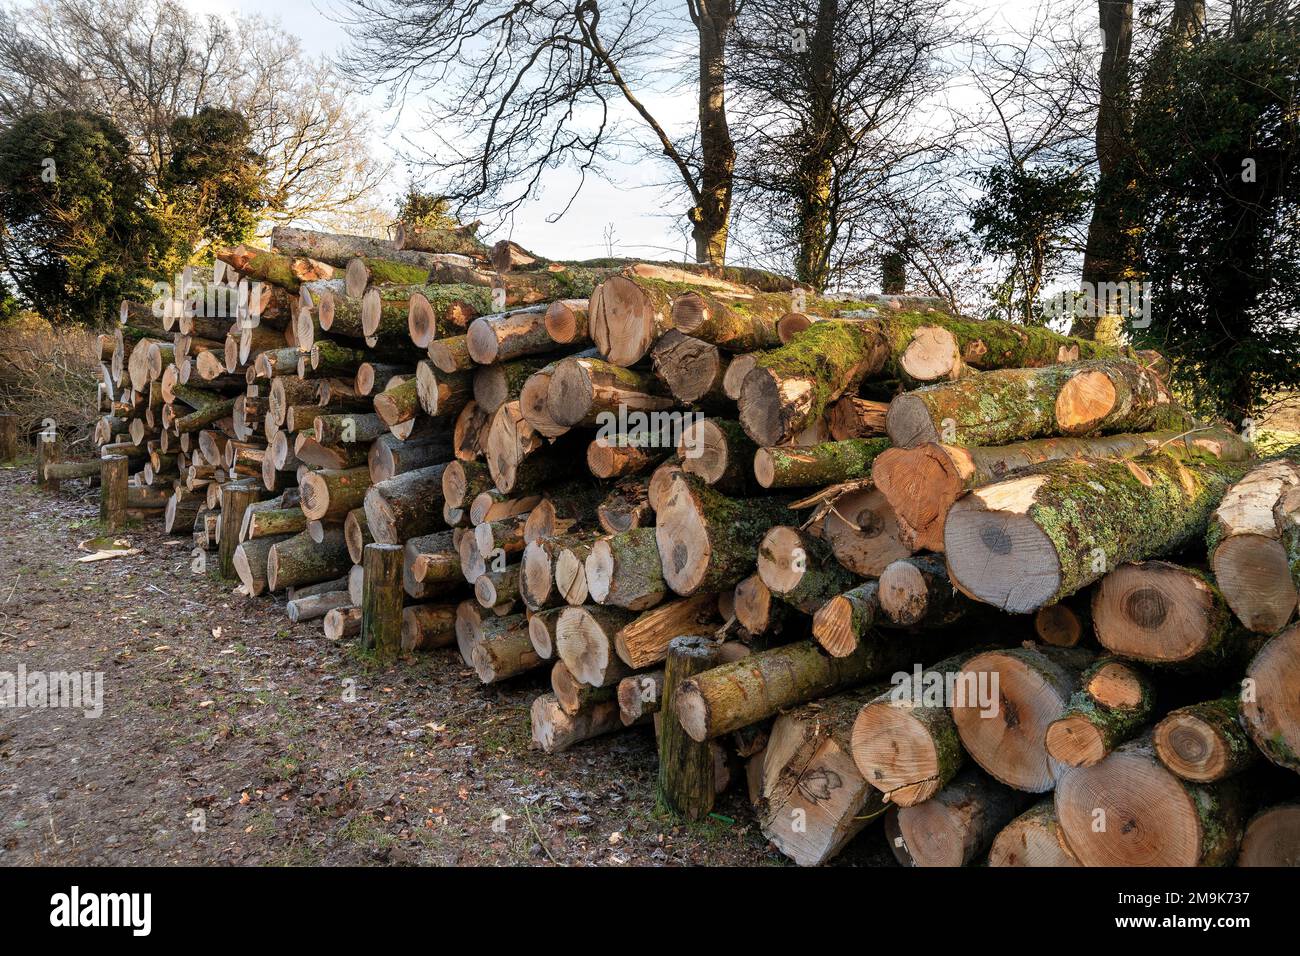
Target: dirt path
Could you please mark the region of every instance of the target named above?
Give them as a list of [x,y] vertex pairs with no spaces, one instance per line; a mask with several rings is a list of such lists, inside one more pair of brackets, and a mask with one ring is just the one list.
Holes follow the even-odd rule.
[[[191,573],[188,538],[168,538],[153,526],[126,534],[140,556],[78,565],[77,542],[96,535],[97,499],[81,482],[68,482],[58,496],[40,493],[25,466],[0,471],[0,670],[103,672],[103,715],[95,719],[67,709],[0,709],[0,864],[590,864],[777,864],[784,858],[767,848],[737,787],[723,798],[716,819],[685,827],[655,814],[653,795],[655,759],[652,734],[635,730],[549,757],[529,749],[528,704],[547,683],[543,675],[485,689],[450,649],[380,668],[323,638],[317,623],[290,625],[279,599],[243,599],[215,579]],[[874,857],[882,849],[877,839],[858,841]]]

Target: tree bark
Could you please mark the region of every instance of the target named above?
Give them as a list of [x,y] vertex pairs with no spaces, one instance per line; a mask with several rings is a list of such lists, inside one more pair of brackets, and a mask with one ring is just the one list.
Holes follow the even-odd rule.
[[659,727],[659,768],[656,792],[659,800],[670,811],[689,820],[698,821],[712,810],[715,798],[714,757],[710,743],[692,740],[679,723],[672,708],[675,692],[683,681],[715,666],[719,660],[719,643],[707,637],[681,636],[672,640],[667,651],[662,692],[664,696]]

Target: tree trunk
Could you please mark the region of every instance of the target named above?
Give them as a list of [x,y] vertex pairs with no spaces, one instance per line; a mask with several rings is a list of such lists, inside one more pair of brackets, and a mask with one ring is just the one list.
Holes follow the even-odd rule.
[[1141,731],[1150,719],[1154,706],[1154,692],[1148,679],[1137,669],[1115,658],[1105,658],[1091,665],[1081,674],[1079,690],[1074,693],[1064,714],[1048,726],[1045,741],[1047,750],[1051,758],[1068,767],[1092,766],[1101,761],[1119,745]]
[[1250,447],[1228,429],[1206,428],[1189,433],[1169,431],[1088,438],[1046,438],[997,447],[967,447],[935,443],[920,444],[907,449],[893,448],[883,451],[872,465],[871,477],[912,534],[916,547],[934,551],[944,551],[943,536],[948,511],[961,496],[974,488],[1000,481],[1012,472],[1048,462],[1072,458],[1128,459],[1161,451],[1181,455],[1207,454],[1224,461],[1241,461],[1250,457]]
[[960,694],[951,704],[953,719],[966,752],[989,774],[1006,785],[1032,793],[1042,793],[1052,789],[1062,768],[1054,763],[1044,744],[1048,726],[1064,714],[1075,691],[1079,689],[1081,672],[1092,660],[1090,651],[1029,645],[980,653],[967,660],[957,678]]
[[973,598],[1014,613],[1026,613],[1057,602],[1096,581],[1118,565],[1171,553],[1203,534],[1211,514],[1227,487],[1245,471],[1241,463],[1195,460],[1183,462],[1170,455],[1156,455],[1136,461],[1116,462],[1077,460],[1050,463],[1006,481],[979,488],[957,502],[948,513],[944,539],[949,571],[955,585]]
[[659,727],[659,768],[656,792],[659,800],[668,810],[689,820],[698,821],[712,810],[715,796],[714,757],[710,743],[692,740],[682,728],[672,709],[673,700],[677,689],[683,681],[715,666],[719,659],[719,643],[707,637],[681,636],[672,640],[667,651],[662,690],[663,702]]
[[1009,369],[902,393],[891,403],[885,422],[890,437],[900,449],[931,442],[962,446],[999,445],[1044,436],[1167,430],[1186,432],[1196,424],[1176,403],[1155,371],[1125,360],[1104,360],[1036,369]]
[[1069,845],[1084,866],[1222,866],[1232,863],[1243,835],[1244,795],[1233,779],[1210,785],[1184,781],[1169,771],[1158,761],[1149,735],[1125,744],[1095,766],[1074,769],[1064,775],[1056,787],[1055,809]]
[[1296,609],[1300,582],[1300,449],[1292,449],[1287,455],[1258,465],[1229,489],[1213,515],[1207,536],[1210,564],[1229,606],[1246,627],[1263,635],[1275,633],[1288,623]]

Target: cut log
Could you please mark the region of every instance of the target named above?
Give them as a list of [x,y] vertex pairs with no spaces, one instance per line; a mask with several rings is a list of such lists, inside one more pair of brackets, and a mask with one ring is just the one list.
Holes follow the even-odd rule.
[[872,487],[856,487],[850,482],[845,492],[832,496],[824,517],[822,533],[839,563],[861,577],[878,577],[892,562],[909,557],[916,549],[883,493]]
[[1238,773],[1255,763],[1259,756],[1241,722],[1241,702],[1238,697],[1230,696],[1179,708],[1171,712],[1154,727],[1152,737],[1157,756],[1169,770],[1184,779],[1199,783],[1212,783]]
[[926,443],[907,449],[885,449],[873,463],[872,479],[913,533],[917,548],[940,551],[944,548],[943,535],[948,511],[961,496],[975,488],[1001,481],[1014,472],[1040,464],[1072,458],[1129,459],[1161,451],[1187,457],[1206,455],[1226,461],[1243,461],[1250,456],[1249,446],[1229,430],[1214,428],[1187,433],[1165,432],[1114,435],[1090,438],[1049,438],[990,448]]
[[639,283],[630,276],[614,276],[596,286],[589,299],[589,333],[600,354],[610,363],[625,367],[633,365],[647,354],[657,338],[672,326],[671,298],[669,293],[651,281]]
[[875,458],[890,447],[887,439],[852,439],[843,441],[829,442],[803,448],[761,448],[756,451],[753,461],[753,469],[757,482],[764,488],[821,487],[870,476]]
[[863,645],[850,657],[832,659],[811,641],[801,641],[753,654],[742,660],[714,668],[685,683],[679,691],[675,709],[681,724],[695,740],[710,739],[758,722],[786,708],[836,692],[897,668],[916,654],[915,646],[883,640]]
[[621,720],[625,726],[631,726],[643,718],[659,712],[663,698],[664,671],[660,670],[634,674],[622,679],[617,686],[616,695],[618,701]]
[[269,591],[277,592],[289,587],[299,587],[337,578],[352,566],[341,528],[327,528],[323,542],[314,542],[305,532],[274,544],[268,556],[267,573]]
[[766,587],[786,603],[808,614],[815,613],[828,600],[853,587],[856,579],[852,573],[835,562],[831,555],[829,546],[819,539],[792,527],[777,525],[765,534],[758,547],[757,566],[758,575]]
[[548,306],[545,318],[545,327],[552,340],[558,345],[574,345],[589,341],[588,299],[564,299],[552,303]]
[[1048,726],[1045,739],[1046,748],[1052,759],[1068,767],[1091,766],[1101,761],[1119,745],[1139,733],[1150,719],[1154,706],[1154,693],[1148,678],[1137,669],[1115,658],[1105,658],[1089,666],[1081,675],[1079,690],[1074,693],[1064,714]]
[[1242,721],[1256,745],[1269,760],[1280,766],[1300,772],[1300,694],[1295,690],[1300,684],[1300,625],[1296,625],[1273,638],[1261,649],[1248,666],[1242,689],[1241,705]]
[[958,693],[968,693],[969,687],[955,679],[972,653],[966,651],[924,669],[919,666],[890,689],[864,701],[854,720],[850,741],[853,760],[864,779],[883,794],[886,801],[905,808],[926,801],[945,787],[965,764],[965,754],[948,706]]
[[362,505],[371,486],[369,467],[362,466],[341,471],[323,470],[306,473],[300,481],[301,510],[308,520],[342,523],[349,511]]
[[1115,357],[1120,350],[1113,344],[1062,335],[1045,328],[1000,321],[966,321],[944,317],[911,329],[909,339],[898,353],[898,367],[909,380],[922,383],[957,379],[967,372],[967,367],[982,370],[1029,368]]
[[259,490],[253,482],[245,480],[225,484],[221,486],[220,494],[221,510],[221,532],[218,548],[220,573],[223,578],[233,579],[237,576],[234,561],[235,551],[238,545],[239,530],[243,520],[244,510],[259,497]]
[[777,332],[776,321],[789,310],[790,296],[775,294],[758,295],[750,299],[728,302],[708,292],[698,291],[678,295],[671,302],[672,325],[685,334],[733,352],[751,352],[775,347],[781,344]]
[[929,555],[919,555],[894,562],[884,569],[879,580],[880,607],[886,617],[896,626],[919,628],[943,627],[965,616],[975,606],[954,589],[943,562],[939,558]]
[[476,222],[449,228],[399,222],[396,226],[393,244],[396,250],[432,253],[452,253],[466,256],[475,260],[487,261],[488,249],[475,235],[480,224]]
[[287,614],[292,623],[300,623],[324,618],[330,611],[339,608],[347,608],[352,606],[351,597],[347,590],[339,590],[294,598],[286,603]]
[[656,375],[675,399],[682,404],[720,405],[726,400],[723,383],[728,364],[717,347],[672,329],[663,335],[652,349],[652,365]]
[[885,423],[894,445],[905,449],[927,442],[961,446],[1000,445],[1045,436],[1115,432],[1188,431],[1195,427],[1195,421],[1175,403],[1168,389],[1155,370],[1130,361],[1116,359],[1032,369],[1008,369],[905,392],[891,403]]
[[398,544],[412,538],[430,533],[442,526],[442,477],[447,464],[439,464],[406,472],[372,486],[365,492],[363,505],[369,530],[377,543]]
[[602,529],[609,534],[615,534],[650,525],[654,520],[654,513],[649,501],[649,481],[633,478],[618,482],[597,507],[597,519]]
[[705,419],[697,417],[682,429],[677,448],[683,471],[696,475],[725,495],[744,495],[754,490],[753,465],[757,449],[738,422],[714,418]]
[[556,653],[576,679],[591,686],[609,686],[616,683],[629,673],[629,669],[615,654],[613,646],[614,634],[635,616],[620,609],[591,606],[587,607],[570,607],[560,614],[555,624]]
[[612,687],[591,687],[576,680],[562,661],[557,661],[551,669],[551,682],[552,690],[565,713],[571,716],[575,716],[595,703],[612,699],[616,696],[616,689]]
[[536,305],[491,315],[481,315],[470,324],[467,331],[467,348],[472,359],[481,365],[490,365],[526,356],[537,355],[555,350],[555,343],[547,331],[545,323],[547,305]]
[[604,416],[611,422],[619,421],[633,413],[669,409],[675,405],[673,398],[660,395],[660,387],[654,376],[629,369],[594,358],[572,356],[559,362],[552,370],[547,396],[547,410],[552,421],[565,427],[601,425]]
[[757,811],[762,832],[782,853],[802,866],[819,865],[834,857],[855,836],[887,810],[879,790],[869,785],[855,765],[851,755],[850,732],[858,709],[880,689],[866,688],[848,691],[780,715],[773,724],[762,760],[760,795]]
[[639,528],[598,540],[594,543],[585,563],[588,592],[593,601],[633,611],[642,611],[661,603],[669,592],[664,579],[654,529]]
[[1300,577],[1300,449],[1293,449],[1289,454],[1257,466],[1229,489],[1213,515],[1207,536],[1210,565],[1230,607],[1247,628],[1263,634],[1274,634],[1290,621],[1296,609]]
[[100,461],[100,520],[107,532],[116,532],[125,527],[127,517],[129,465],[128,457],[121,455],[106,455]]
[[1284,803],[1261,810],[1247,823],[1236,865],[1244,867],[1291,867],[1300,866],[1300,803]]
[[817,322],[787,345],[762,355],[744,379],[738,403],[741,424],[758,445],[765,446],[787,444],[812,423],[822,418],[828,406],[842,395],[857,388],[863,379],[883,368],[888,356],[888,343],[877,322]]
[[533,745],[549,754],[564,752],[579,743],[623,728],[617,701],[607,700],[596,702],[576,715],[570,716],[564,712],[554,694],[543,694],[534,699],[530,710]]
[[589,472],[597,478],[606,479],[639,474],[655,467],[669,453],[670,449],[648,447],[641,444],[642,436],[617,434],[606,437],[598,434],[588,447],[586,459]]
[[774,598],[759,576],[755,574],[747,577],[738,583],[732,593],[732,609],[737,621],[751,637],[781,632],[788,614],[795,612],[787,605]]
[[1049,463],[1018,477],[977,489],[959,501],[949,510],[945,530],[945,548],[952,582],[971,597],[1017,614],[1055,603],[1102,577],[1112,567],[1170,553],[1203,534],[1214,506],[1245,467],[1240,463],[1212,461],[1181,461],[1170,455],[1158,455],[1132,461],[1114,462],[1084,459]]
[[698,821],[712,810],[716,793],[714,757],[710,743],[691,739],[681,727],[672,708],[675,694],[682,682],[717,665],[720,655],[720,643],[708,637],[680,636],[672,640],[667,651],[662,691],[664,696],[658,735],[659,751],[659,768],[656,791],[657,798],[668,810],[689,820]]
[[323,633],[327,640],[338,642],[345,638],[359,635],[361,628],[362,611],[360,607],[334,608],[326,614],[323,624]]
[[613,635],[613,649],[618,656],[630,669],[639,670],[662,661],[673,638],[684,634],[712,632],[717,623],[717,602],[713,594],[699,594],[690,598],[668,602],[638,615],[620,626]]
[[529,626],[525,615],[517,615],[490,617],[482,621],[471,655],[471,663],[480,681],[485,684],[497,683],[536,668],[544,662],[536,653],[529,638]]
[[1174,665],[1184,670],[1208,670],[1236,661],[1239,666],[1255,642],[1249,638],[1206,573],[1161,561],[1122,565],[1105,577],[1093,593],[1092,614],[1097,640],[1113,654],[1155,665]]
[[1237,853],[1244,827],[1243,798],[1233,779],[1210,785],[1186,782],[1167,770],[1157,759],[1149,736],[1124,744],[1099,764],[1069,770],[1058,783],[1054,797],[1057,815],[1069,845],[1084,866],[1221,866],[1231,863]]
[[555,626],[560,616],[568,607],[557,607],[539,611],[529,611],[529,635],[540,660],[551,660],[555,658]]
[[714,592],[734,585],[753,570],[757,559],[756,549],[769,527],[782,522],[789,514],[787,500],[779,498],[737,500],[724,497],[695,476],[679,473],[674,477],[666,498],[657,510],[656,535],[666,583],[675,592],[686,597],[701,590]]
[[400,545],[372,543],[366,546],[364,557],[362,619],[360,642],[363,649],[372,651],[381,657],[394,657],[401,648],[404,594],[402,584],[402,568],[403,550]]
[[1080,863],[1066,841],[1057,816],[1053,800],[1047,797],[1010,822],[998,834],[989,850],[988,860],[989,866],[1006,867],[1079,867]]
[[837,441],[878,437],[886,434],[885,421],[888,404],[865,399],[852,395],[845,395],[830,406],[827,417],[831,437]]
[[1026,797],[969,767],[930,800],[895,810],[898,839],[892,846],[896,857],[906,865],[921,867],[954,867],[966,865],[982,857],[1002,829],[1025,807]]
[[979,653],[965,663],[958,678],[967,689],[963,700],[952,702],[953,719],[966,752],[988,773],[1003,784],[1034,794],[1050,791],[1065,768],[1055,762],[1044,746],[1047,727],[1064,714],[1075,691],[1079,689],[1081,673],[1092,656],[1082,649],[1028,646]]

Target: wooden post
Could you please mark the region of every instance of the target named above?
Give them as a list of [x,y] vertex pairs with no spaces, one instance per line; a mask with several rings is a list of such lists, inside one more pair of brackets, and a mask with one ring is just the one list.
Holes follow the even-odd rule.
[[715,795],[713,754],[709,743],[692,740],[682,727],[673,709],[673,697],[680,682],[719,664],[720,642],[704,637],[677,637],[669,643],[663,688],[664,700],[660,711],[658,797],[667,808],[691,820],[699,820],[708,814],[713,806]]
[[221,529],[218,548],[220,573],[223,578],[236,579],[237,573],[234,564],[234,556],[238,543],[239,532],[247,507],[256,499],[256,486],[249,480],[229,482],[221,486]]
[[18,452],[18,416],[13,413],[0,413],[0,462],[11,462],[17,459]]
[[126,456],[116,455],[108,455],[101,460],[100,471],[100,519],[107,531],[113,532],[121,529],[125,526],[128,491],[128,477],[129,461]]
[[394,656],[401,648],[403,593],[402,576],[404,548],[400,545],[370,543],[364,549],[364,573],[361,639],[361,648],[372,649],[382,656]]
[[38,435],[37,451],[36,476],[37,483],[43,490],[55,492],[59,491],[60,483],[58,479],[46,479],[44,473],[45,465],[56,463],[61,460],[61,443],[57,433],[47,433],[43,432]]

